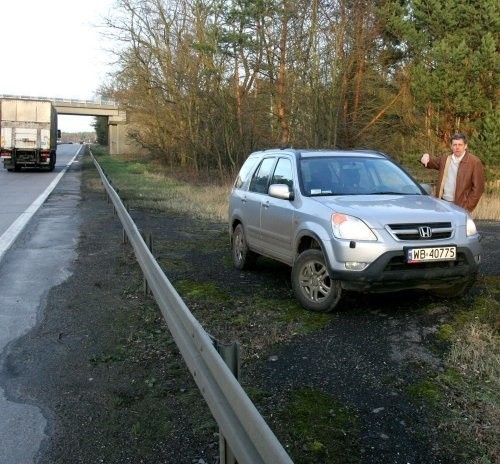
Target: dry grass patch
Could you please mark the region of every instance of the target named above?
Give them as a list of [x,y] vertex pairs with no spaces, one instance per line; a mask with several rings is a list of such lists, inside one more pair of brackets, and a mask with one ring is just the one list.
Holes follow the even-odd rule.
[[463,382],[460,395],[453,395],[450,399],[450,405],[455,411],[459,419],[448,425],[460,436],[464,436],[480,445],[485,449],[482,462],[497,462],[500,458],[500,450],[498,446],[500,435],[500,338],[490,326],[483,324],[471,323],[460,330],[450,352],[449,363],[459,371]]
[[450,363],[455,366],[465,375],[471,377],[475,377],[480,381],[490,385],[494,389],[500,392],[500,338],[493,328],[485,324],[477,323],[471,323],[463,328],[453,345],[449,357]]
[[[200,219],[224,222],[227,220],[228,201],[233,179],[212,178],[204,179],[199,176],[185,172],[179,169],[175,171],[170,171],[163,165],[159,161],[132,155],[116,155],[112,157],[105,155],[103,149],[99,148],[94,150],[99,162],[107,174],[112,175],[113,184],[119,187],[121,191],[120,195],[131,207],[161,212],[169,210],[183,212]],[[474,219],[483,220],[500,220],[500,180],[487,181],[486,191],[473,214]],[[436,172],[423,169],[416,171],[412,169],[413,173],[419,182],[423,182],[431,184],[436,181]]]
[[227,185],[191,183],[177,180],[167,175],[159,163],[142,159],[117,156],[110,157],[102,154],[94,153],[103,170],[111,180],[114,187],[119,189],[119,193],[122,201],[132,208],[141,209],[158,212],[174,211],[201,219],[212,221],[223,222],[227,220],[228,197],[231,188]]
[[474,211],[472,215],[474,219],[483,220],[489,220],[500,221],[500,188],[494,193],[485,193],[482,197],[478,205]]
[[464,448],[464,461],[476,464],[492,464],[500,461],[500,433],[500,337],[499,333],[500,321],[500,304],[494,296],[500,282],[498,277],[492,277],[484,281],[486,294],[476,298],[469,308],[457,311],[455,319],[449,327],[451,343],[449,353],[445,359],[446,371],[438,376],[438,382],[444,395],[445,409],[440,427],[444,433],[450,437],[450,441],[455,447]]

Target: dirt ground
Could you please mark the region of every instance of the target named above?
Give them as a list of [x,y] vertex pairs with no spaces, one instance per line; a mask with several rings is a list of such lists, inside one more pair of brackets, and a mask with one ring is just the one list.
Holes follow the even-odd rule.
[[[450,317],[451,306],[445,301],[430,311],[420,311],[430,297],[408,293],[386,296],[346,295],[340,307],[318,330],[303,331],[304,322],[316,323],[320,320],[298,308],[286,324],[276,318],[275,307],[289,308],[294,303],[287,267],[263,260],[253,272],[239,272],[232,268],[225,224],[199,222],[179,215],[163,215],[141,211],[130,211],[139,228],[154,237],[154,254],[167,275],[205,329],[221,341],[240,341],[243,355],[243,386],[254,393],[259,408],[273,428],[278,423],[275,413],[296,389],[306,387],[318,389],[346,404],[359,420],[356,454],[347,460],[332,459],[324,462],[395,463],[430,464],[463,462],[442,448],[433,411],[407,394],[408,387],[443,367],[438,355],[431,347],[436,328]],[[38,464],[143,463],[216,464],[219,452],[217,427],[182,360],[152,298],[144,294],[142,276],[129,246],[122,243],[122,229],[96,180],[97,174],[89,165],[82,171],[81,199],[77,213],[81,216],[81,231],[71,277],[48,294],[41,323],[12,347],[6,365],[16,376],[18,399],[39,405],[49,420],[49,437],[36,460]],[[493,247],[483,271],[498,275],[498,247]],[[485,224],[485,242],[489,247],[499,238],[499,224]],[[294,462],[313,462],[306,453]],[[64,191],[56,190],[53,195],[64,195]]]

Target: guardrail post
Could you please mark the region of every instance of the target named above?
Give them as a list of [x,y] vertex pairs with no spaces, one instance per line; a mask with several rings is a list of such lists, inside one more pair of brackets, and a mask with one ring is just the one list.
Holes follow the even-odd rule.
[[[221,357],[235,377],[239,383],[240,377],[241,366],[240,359],[240,347],[239,343],[235,342],[228,344],[223,344],[214,339],[214,345]],[[219,428],[219,464],[237,464],[236,459],[226,440],[223,435],[221,430]]]
[[[145,295],[149,295],[149,285],[145,274],[143,274],[143,291]],[[146,242],[145,235],[145,233],[141,230],[139,228],[139,232],[142,238],[143,242]]]
[[[141,230],[139,230],[141,237],[151,253],[153,252],[153,237],[151,232],[150,231],[147,235]],[[144,274],[143,281],[143,288],[145,296],[150,294],[150,289],[145,275]]]
[[147,246],[150,252],[153,254],[153,237],[152,232],[149,232],[147,236]]
[[[117,207],[113,206],[113,216],[114,218],[117,214],[116,208]],[[115,190],[117,194],[119,194],[119,190],[117,187]]]
[[[153,251],[153,235],[150,231],[146,236],[144,236],[145,234],[141,232],[142,238],[146,244],[146,245],[151,253],[152,255]],[[144,276],[144,293],[145,295],[149,295],[151,293],[148,282],[146,278],[146,276]]]
[[[124,226],[123,229],[123,237],[122,242],[123,244],[127,244],[128,242],[128,237]],[[126,211],[129,212],[129,208],[128,204],[124,204]]]

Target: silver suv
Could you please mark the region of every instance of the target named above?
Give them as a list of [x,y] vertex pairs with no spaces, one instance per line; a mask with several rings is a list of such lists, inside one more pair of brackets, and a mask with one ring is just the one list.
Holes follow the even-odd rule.
[[425,289],[446,297],[458,296],[474,283],[481,258],[480,238],[473,221],[464,209],[429,195],[429,189],[419,184],[400,166],[389,157],[379,152],[364,150],[348,151],[276,149],[252,153],[244,163],[236,179],[230,196],[229,213],[229,229],[233,261],[237,269],[250,268],[259,254],[291,265],[292,286],[298,300],[305,309],[322,312],[331,311],[340,300],[342,289],[369,292],[383,292],[407,289]]

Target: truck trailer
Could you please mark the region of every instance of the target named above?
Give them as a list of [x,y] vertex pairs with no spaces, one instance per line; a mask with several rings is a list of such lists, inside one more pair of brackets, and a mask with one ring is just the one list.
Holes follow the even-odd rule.
[[45,100],[36,100],[0,98],[0,156],[3,161],[4,168],[10,171],[20,171],[22,167],[47,168],[50,172],[54,169],[56,162],[56,156],[58,132],[57,125],[57,112],[51,101]]

